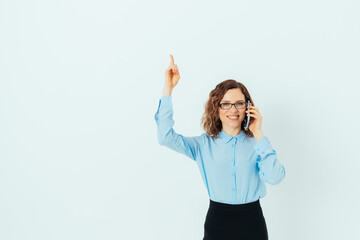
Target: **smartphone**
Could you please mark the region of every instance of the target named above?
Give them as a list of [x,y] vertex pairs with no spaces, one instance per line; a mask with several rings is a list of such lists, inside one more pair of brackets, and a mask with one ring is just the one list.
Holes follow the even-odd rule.
[[[250,120],[250,116],[247,116],[247,122],[246,123],[245,130],[247,130],[249,125]],[[248,100],[246,106],[247,111],[248,109],[249,104],[250,106],[250,100]]]

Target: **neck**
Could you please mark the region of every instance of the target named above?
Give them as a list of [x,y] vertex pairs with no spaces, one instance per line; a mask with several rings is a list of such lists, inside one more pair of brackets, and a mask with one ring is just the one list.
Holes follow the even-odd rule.
[[240,128],[231,128],[223,127],[223,131],[227,134],[233,137],[238,135],[242,131],[240,126]]

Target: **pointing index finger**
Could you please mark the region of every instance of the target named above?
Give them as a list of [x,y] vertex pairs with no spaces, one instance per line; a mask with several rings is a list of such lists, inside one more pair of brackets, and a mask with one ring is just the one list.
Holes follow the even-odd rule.
[[171,64],[174,65],[174,60],[173,55],[170,54],[171,60]]

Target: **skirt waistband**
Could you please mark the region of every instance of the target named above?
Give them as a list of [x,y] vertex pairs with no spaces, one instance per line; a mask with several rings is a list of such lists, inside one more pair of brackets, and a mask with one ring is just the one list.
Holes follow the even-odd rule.
[[236,211],[245,211],[257,209],[261,208],[259,199],[253,202],[246,203],[242,204],[230,204],[218,202],[214,201],[210,199],[210,208],[223,210]]

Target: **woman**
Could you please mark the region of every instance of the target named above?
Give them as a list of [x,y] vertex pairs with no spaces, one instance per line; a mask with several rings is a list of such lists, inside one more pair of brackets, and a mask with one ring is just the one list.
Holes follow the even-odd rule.
[[[258,108],[254,106],[249,93],[244,85],[234,80],[227,80],[220,83],[210,92],[202,120],[202,124],[206,133],[199,136],[187,137],[175,132],[173,128],[172,91],[180,79],[179,71],[172,55],[170,55],[171,59],[170,65],[165,72],[165,84],[155,117],[157,125],[159,143],[185,155],[196,162],[209,196],[209,206],[204,225],[204,240],[263,240],[268,239],[268,232],[259,199],[266,195],[265,182],[275,185],[282,181],[285,176],[285,167],[278,161],[276,153],[272,148],[268,139],[263,134],[261,129],[262,117]],[[248,115],[250,118],[249,127],[245,129]],[[250,100],[251,104],[246,108],[246,100]]]

